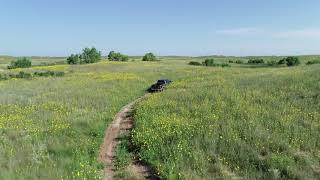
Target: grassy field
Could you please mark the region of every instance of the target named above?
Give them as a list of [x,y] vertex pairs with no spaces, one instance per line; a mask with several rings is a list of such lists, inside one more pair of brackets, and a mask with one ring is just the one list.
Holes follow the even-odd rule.
[[[279,177],[288,178],[315,179],[320,176],[320,73],[320,65],[272,68],[273,67],[250,68],[246,65],[232,64],[231,68],[209,67],[200,67],[187,65],[190,60],[201,61],[205,58],[177,57],[163,57],[161,62],[142,62],[137,60],[123,63],[119,62],[104,62],[88,65],[65,65],[41,66],[24,69],[6,70],[6,66],[13,58],[3,56],[0,60],[0,73],[16,73],[20,71],[30,72],[47,70],[66,72],[64,77],[36,77],[29,79],[14,79],[0,81],[0,179],[84,179],[100,179],[102,165],[97,162],[99,148],[107,125],[122,106],[144,94],[146,89],[157,79],[168,78],[174,81],[165,92],[153,95],[148,99],[137,106],[135,115],[136,123],[133,139],[141,159],[148,163],[164,178],[199,179],[216,177],[273,178]],[[240,59],[235,57],[215,57],[217,63]],[[35,58],[38,64],[42,62],[51,63],[52,59]],[[300,58],[304,63],[318,56],[305,56]],[[64,60],[57,58],[52,61]],[[282,57],[267,57],[279,59]]]
[[136,126],[133,138],[135,143],[140,149],[141,158],[152,165],[158,173],[169,179],[189,179],[236,178],[241,177],[247,179],[315,179],[320,178],[320,65],[310,67],[304,66],[289,68],[227,68],[223,69],[196,67],[191,71],[185,71],[185,77],[172,84],[167,91],[153,96],[136,108]]

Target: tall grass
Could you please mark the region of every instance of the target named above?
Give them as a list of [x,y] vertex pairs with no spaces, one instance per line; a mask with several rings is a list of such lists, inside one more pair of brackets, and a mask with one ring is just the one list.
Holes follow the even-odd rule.
[[12,79],[0,82],[0,179],[58,179],[83,178],[96,179],[100,177],[102,165],[97,162],[98,153],[105,129],[116,113],[122,106],[142,95],[149,83],[138,73],[130,72],[130,64],[124,65],[101,63],[90,66],[61,66],[35,67],[34,71],[40,68],[51,70],[58,68],[64,71],[73,71],[61,78],[49,77],[40,77],[29,80]]
[[[252,69],[232,67],[227,69],[217,67],[209,68],[190,66],[186,63],[195,58],[177,58],[155,62],[104,62],[87,65],[61,65],[33,67],[24,71],[29,74],[38,71],[61,71],[67,73],[62,77],[40,77],[29,79],[12,79],[0,82],[0,179],[85,179],[93,179],[100,178],[102,165],[97,162],[98,152],[106,128],[116,113],[124,105],[142,95],[148,87],[158,79],[166,78],[175,81],[166,92],[154,95],[137,109],[136,117],[137,121],[134,139],[140,150],[141,157],[156,168],[164,177],[173,177],[200,178],[216,176],[272,177],[269,173],[285,177],[316,177],[319,166],[319,143],[316,137],[319,137],[319,83],[319,66],[303,66],[291,68],[270,68]],[[21,69],[12,70],[0,69],[4,73],[18,73]],[[123,156],[119,161],[123,165],[127,157]],[[227,59],[218,59],[217,62],[223,62]]]
[[194,69],[186,78],[176,81],[163,93],[154,95],[146,101],[140,104],[136,111],[135,117],[136,121],[133,141],[139,148],[141,158],[152,165],[163,177],[171,179],[195,179],[234,178],[241,177],[247,179],[317,179],[320,175],[320,127],[320,81],[319,66],[311,67],[302,66],[293,68],[280,68],[274,69],[270,68],[252,69],[235,68],[229,69]]

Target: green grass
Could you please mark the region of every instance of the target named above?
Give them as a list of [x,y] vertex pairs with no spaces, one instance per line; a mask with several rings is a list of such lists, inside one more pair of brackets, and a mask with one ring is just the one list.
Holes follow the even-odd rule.
[[320,73],[320,66],[302,66],[291,68],[261,68],[257,69],[231,68],[222,69],[214,68],[194,67],[193,72],[185,72],[186,76],[182,79],[176,81],[163,93],[157,94],[140,104],[135,115],[136,125],[134,141],[140,148],[140,155],[143,160],[151,164],[165,178],[199,179],[224,178],[232,178],[241,177],[247,179],[274,179],[278,178],[289,179],[317,179],[320,175]]
[[[32,65],[35,66],[50,64],[61,63],[66,61],[66,58],[62,57],[27,57],[30,58],[32,61]],[[19,57],[5,56],[0,56],[0,72],[6,70],[8,65],[10,65],[11,61],[19,59],[17,58]]]
[[[0,69],[0,73],[10,73],[44,71],[53,71],[66,72],[64,77],[35,77],[28,79],[11,79],[0,82],[0,179],[61,179],[84,178],[91,179],[100,178],[102,165],[97,162],[99,148],[104,134],[104,130],[121,107],[144,94],[146,89],[159,78],[173,79],[174,83],[163,93],[153,95],[140,105],[135,116],[137,121],[134,138],[136,143],[140,148],[139,155],[165,177],[197,178],[226,176],[257,177],[274,177],[278,176],[314,178],[319,168],[319,106],[319,65],[301,66],[290,68],[240,68],[235,64],[230,68],[189,66],[187,62],[199,60],[197,58],[185,57],[163,57],[161,62],[142,62],[137,60],[133,62],[101,62],[96,64],[71,66],[67,65],[41,66],[15,70]],[[123,145],[118,150],[120,167],[127,165],[128,158]],[[11,61],[6,56],[0,63],[5,64]],[[216,62],[226,62],[229,57],[222,57]],[[45,62],[51,62],[51,58],[45,59],[37,58]],[[264,167],[258,170],[254,165]],[[310,61],[309,57],[301,61]]]
[[71,66],[67,65],[41,66],[24,69],[4,70],[5,73],[44,71],[61,71],[67,73],[62,77],[34,77],[30,79],[13,79],[0,81],[0,170],[0,179],[19,179],[23,178],[36,179],[52,179],[85,177],[90,179],[99,178],[101,166],[97,161],[99,148],[104,134],[104,130],[121,107],[144,94],[149,85],[158,79],[166,77],[171,78],[182,76],[176,74],[176,70],[192,68],[179,61],[153,63],[133,62],[120,63],[114,62],[103,62],[95,64]]

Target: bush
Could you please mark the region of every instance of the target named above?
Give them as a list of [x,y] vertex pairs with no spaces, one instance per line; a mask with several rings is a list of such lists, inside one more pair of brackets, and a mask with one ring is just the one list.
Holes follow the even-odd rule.
[[273,66],[277,65],[277,62],[275,60],[271,60],[267,62],[268,67],[269,66]]
[[190,64],[189,65],[201,66],[202,64],[200,62],[192,61],[188,63]]
[[83,51],[81,55],[78,54],[74,55],[73,54],[69,57],[67,59],[68,64],[84,64],[93,63],[97,62],[101,60],[101,52],[96,49],[97,48],[91,47],[93,48],[87,48],[83,49]]
[[218,64],[222,67],[229,67],[231,66],[227,63]]
[[30,78],[33,76],[29,73],[27,73],[22,71],[20,72],[16,75],[15,74],[15,78]]
[[12,61],[10,66],[8,66],[8,69],[23,68],[27,68],[31,67],[32,64],[30,59],[29,59],[25,57],[21,58],[16,60],[17,61]]
[[157,60],[156,56],[152,53],[147,53],[147,55],[146,53],[142,59],[142,61],[157,61]]
[[238,60],[237,59],[236,64],[242,64],[245,63],[241,60]]
[[56,77],[60,77],[65,75],[65,73],[63,72],[58,71],[58,72],[51,71],[35,72],[33,74],[21,71],[17,74],[0,74],[0,80],[8,80],[12,78],[27,79],[29,79],[33,77],[50,77],[48,76]]
[[236,63],[232,60],[229,60],[229,63]]
[[124,55],[119,52],[117,52],[111,51],[108,56],[108,59],[111,61],[128,61],[129,59],[130,58],[126,55]]
[[278,62],[279,65],[286,64],[286,59],[285,58],[280,60]]
[[300,64],[299,58],[297,57],[287,57],[286,60],[288,66],[295,66]]
[[248,62],[248,64],[263,64],[264,62],[264,60],[262,59],[250,59]]
[[49,71],[45,71],[43,72],[34,72],[34,76],[46,77],[53,76],[60,77],[65,75],[65,73],[63,72],[59,72]]
[[291,57],[287,57],[282,59],[277,63],[280,64],[286,64],[288,66],[295,66],[300,64],[300,61],[298,57],[294,57],[290,56]]
[[231,66],[227,63],[225,63],[219,64],[214,62],[214,59],[207,59],[203,62],[201,63],[205,66],[220,67],[229,67]]
[[214,59],[205,59],[205,60],[202,64],[206,66],[214,66],[217,64],[214,63]]
[[67,63],[70,64],[78,64],[80,61],[80,55],[76,54],[77,55],[72,54],[71,56],[67,58]]
[[86,63],[86,64],[90,63],[94,63],[100,61],[101,59],[101,52],[96,49],[97,48],[91,47],[93,48],[87,48],[83,49],[83,53],[81,55],[81,62],[79,63],[83,64]]
[[307,65],[318,64],[320,64],[320,60],[314,60],[313,61],[309,61],[305,64]]

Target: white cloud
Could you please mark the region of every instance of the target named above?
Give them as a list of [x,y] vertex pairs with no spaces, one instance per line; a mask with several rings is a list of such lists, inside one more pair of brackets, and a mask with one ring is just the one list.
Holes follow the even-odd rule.
[[256,28],[235,28],[233,29],[218,30],[215,32],[219,34],[230,35],[249,35],[258,33],[260,30]]
[[277,38],[290,39],[306,39],[304,38],[313,39],[319,39],[320,37],[320,29],[303,29],[299,30],[293,30],[289,31],[279,32],[273,34],[273,37]]

